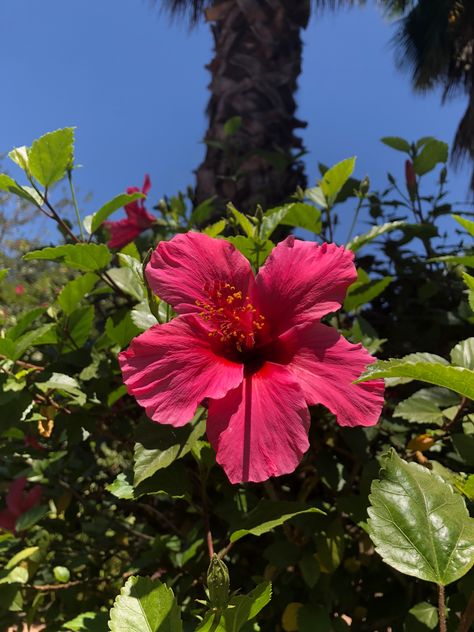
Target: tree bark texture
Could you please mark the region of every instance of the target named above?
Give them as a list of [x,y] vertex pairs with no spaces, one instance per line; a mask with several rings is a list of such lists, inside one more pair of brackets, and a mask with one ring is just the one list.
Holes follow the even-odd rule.
[[[306,186],[303,164],[297,157],[303,150],[302,140],[295,135],[295,130],[306,125],[295,117],[297,81],[301,70],[302,47],[301,30],[307,25],[310,9],[310,0],[217,0],[206,12],[207,21],[211,22],[216,54],[208,67],[212,75],[210,86],[211,97],[208,107],[209,126],[206,138],[207,147],[204,161],[197,170],[196,203],[215,196],[216,217],[222,213],[226,203],[231,200],[243,212],[253,212],[258,204],[268,208],[284,201],[300,186]],[[241,125],[234,134],[226,133],[225,123],[235,117],[241,117]]]

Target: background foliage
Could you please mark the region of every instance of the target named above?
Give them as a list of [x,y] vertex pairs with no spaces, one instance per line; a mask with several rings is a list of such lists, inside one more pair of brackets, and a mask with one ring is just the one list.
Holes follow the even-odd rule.
[[[73,131],[70,127],[47,135],[9,155],[24,172],[20,181],[0,174],[0,190],[10,204],[23,204],[57,224],[61,235],[47,246],[24,242],[2,254],[0,366],[0,480],[5,499],[12,481],[24,478],[42,488],[39,503],[18,494],[2,511],[14,511],[16,527],[0,532],[0,625],[44,623],[48,631],[239,630],[331,631],[426,630],[468,630],[474,614],[474,538],[471,513],[474,496],[474,337],[473,223],[463,209],[453,208],[447,195],[447,146],[432,137],[412,143],[392,136],[382,141],[400,153],[402,177],[389,175],[386,189],[373,192],[368,179],[354,179],[354,157],[329,168],[322,165],[318,186],[299,191],[285,204],[248,216],[229,204],[225,217],[215,221],[212,200],[195,206],[181,193],[155,205],[156,223],[118,253],[109,249],[104,221],[132,198],[122,194],[102,206],[92,217],[72,220],[62,210],[58,181],[70,185],[75,205]],[[341,429],[325,408],[312,409],[311,446],[295,473],[263,484],[230,485],[216,461],[204,435],[206,409],[199,409],[192,424],[180,429],[153,424],[125,391],[116,357],[138,333],[173,316],[169,307],[148,291],[142,272],[150,250],[158,241],[200,226],[210,235],[228,239],[258,268],[266,259],[278,234],[295,228],[298,236],[332,241],[341,211],[354,213],[353,227],[342,241],[357,254],[358,279],[349,290],[343,309],[327,319],[353,342],[360,342],[381,359],[363,377],[387,377],[386,404],[381,422],[373,428]],[[435,176],[434,194],[424,189],[424,178]]]

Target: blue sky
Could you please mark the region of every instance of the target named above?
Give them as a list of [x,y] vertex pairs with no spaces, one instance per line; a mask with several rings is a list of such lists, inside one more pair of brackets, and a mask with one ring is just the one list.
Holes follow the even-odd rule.
[[[129,185],[141,184],[144,172],[149,172],[153,181],[152,201],[193,184],[193,173],[205,152],[201,142],[206,128],[205,111],[209,76],[204,67],[212,57],[212,40],[206,23],[191,31],[186,24],[159,13],[150,0],[0,0],[0,20],[3,25],[0,52],[3,68],[4,95],[0,102],[0,154],[18,145],[27,144],[43,133],[69,124],[77,127],[77,160],[83,167],[75,176],[81,195],[93,194],[82,210],[86,214]],[[298,117],[309,122],[302,134],[309,153],[305,158],[310,184],[316,180],[318,160],[330,165],[350,155],[358,155],[356,176],[369,174],[375,187],[384,187],[386,172],[401,173],[404,157],[378,143],[382,135],[401,135],[410,140],[429,134],[450,142],[465,106],[462,98],[441,107],[439,94],[416,96],[411,92],[408,76],[396,70],[390,40],[394,30],[373,6],[314,17],[304,35],[305,44],[303,69],[298,96]],[[451,177],[452,200],[465,200],[468,183],[467,168]]]

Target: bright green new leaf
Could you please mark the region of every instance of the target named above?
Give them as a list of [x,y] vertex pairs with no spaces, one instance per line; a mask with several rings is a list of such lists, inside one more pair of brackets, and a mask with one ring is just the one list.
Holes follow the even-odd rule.
[[410,356],[400,359],[392,359],[385,361],[380,361],[368,366],[365,372],[357,382],[382,378],[403,377],[422,381],[450,389],[470,399],[474,399],[474,371],[460,367],[427,362],[419,362],[410,360]]
[[119,596],[117,596],[110,612],[109,626],[110,632],[182,632],[182,625],[179,608],[172,590],[157,580],[133,576],[128,579]]
[[24,255],[24,260],[35,260],[39,259],[44,260],[57,261],[63,263],[69,267],[86,272],[93,272],[105,268],[111,260],[112,255],[105,245],[77,243],[44,248],[40,250],[34,250]]
[[227,206],[227,209],[234,218],[247,237],[251,238],[255,236],[256,232],[256,226],[250,221],[248,217],[236,209],[233,204],[229,203]]
[[34,546],[32,547],[28,547],[20,551],[16,554],[9,560],[5,566],[5,569],[9,570],[13,568],[23,561],[29,558],[40,550],[38,546]]
[[463,279],[468,288],[468,301],[472,311],[474,311],[474,277],[468,274],[468,273],[464,271],[462,272],[463,278]]
[[124,193],[116,196],[105,204],[94,214],[86,216],[83,221],[84,226],[89,234],[93,234],[111,214],[128,204],[139,199],[142,199],[146,197],[143,193],[138,193],[128,194]]
[[53,569],[53,573],[56,580],[60,583],[65,583],[69,581],[70,577],[70,572],[68,568],[63,566],[55,566]]
[[76,308],[81,300],[93,289],[99,278],[95,273],[87,273],[70,281],[63,287],[58,297],[58,301],[65,314],[70,315]]
[[42,206],[43,201],[36,191],[32,188],[19,185],[13,178],[5,174],[0,174],[0,190],[9,192],[27,201],[36,206]]
[[449,484],[426,468],[416,463],[407,463],[392,450],[383,457],[380,479],[372,482],[369,510],[369,532],[378,552],[386,563],[403,573],[442,585],[446,585],[461,578],[474,565],[474,519],[470,518],[462,496],[454,492]]
[[226,219],[222,219],[217,222],[208,226],[203,229],[203,232],[211,237],[216,237],[222,234],[222,233],[226,227],[227,223]]
[[323,193],[329,206],[333,205],[340,191],[353,172],[355,167],[356,158],[352,157],[344,160],[338,163],[326,171],[320,183],[320,186]]
[[429,629],[434,630],[438,625],[439,619],[438,615],[438,611],[436,607],[426,602],[421,602],[411,608],[409,612],[417,621],[425,626]]
[[311,205],[300,202],[296,202],[268,210],[264,215],[260,233],[261,238],[265,239],[269,238],[277,226],[281,225],[302,228],[317,234],[321,231],[321,212]]
[[430,172],[439,163],[446,163],[448,158],[448,144],[435,139],[430,139],[425,145],[413,162],[413,166],[416,173],[420,176]]
[[28,164],[30,172],[42,186],[48,187],[52,184],[62,179],[68,169],[72,169],[74,158],[74,128],[68,127],[51,132],[46,134],[34,141],[28,153]]
[[462,226],[467,230],[470,235],[474,237],[474,221],[467,219],[453,213],[452,217]]
[[134,489],[132,485],[129,481],[127,475],[124,473],[120,473],[112,483],[108,484],[105,488],[112,494],[117,498],[131,500],[134,496]]
[[6,269],[0,269],[0,282],[4,280],[7,276],[9,272],[9,268],[4,268]]
[[381,137],[381,142],[393,149],[409,154],[411,148],[409,143],[404,139],[400,137]]
[[407,222],[403,221],[395,221],[375,226],[367,232],[361,235],[354,237],[346,246],[346,248],[355,252],[378,237],[384,234],[407,226]]
[[275,245],[269,240],[267,240],[262,243],[257,243],[254,239],[240,235],[233,237],[229,237],[228,240],[230,242],[247,258],[257,267],[262,265],[272,250]]
[[249,534],[259,536],[272,530],[298,515],[310,513],[325,513],[318,509],[298,502],[286,501],[277,501],[261,500],[256,507],[243,518],[240,524],[232,525],[233,530],[230,535],[230,541],[234,542]]
[[327,205],[326,199],[322,190],[321,186],[316,186],[305,191],[305,197],[324,209]]
[[23,146],[12,149],[8,154],[9,158],[23,170],[28,173],[29,172],[28,161],[29,163],[28,152],[28,147]]
[[451,361],[454,365],[462,367],[469,369],[474,370],[474,336],[458,343],[450,352]]

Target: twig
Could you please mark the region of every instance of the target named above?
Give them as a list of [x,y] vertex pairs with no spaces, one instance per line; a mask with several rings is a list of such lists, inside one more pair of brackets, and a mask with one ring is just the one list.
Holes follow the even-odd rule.
[[[26,362],[18,360],[13,360],[13,363],[19,366],[24,368],[38,371],[42,371],[46,369],[43,367]],[[0,354],[0,360],[10,360],[7,356]]]
[[474,592],[470,598],[465,610],[461,617],[460,624],[458,628],[458,632],[469,632],[471,626],[474,622]]
[[439,632],[447,632],[446,621],[445,593],[445,589],[443,585],[438,584],[438,602],[439,624]]

